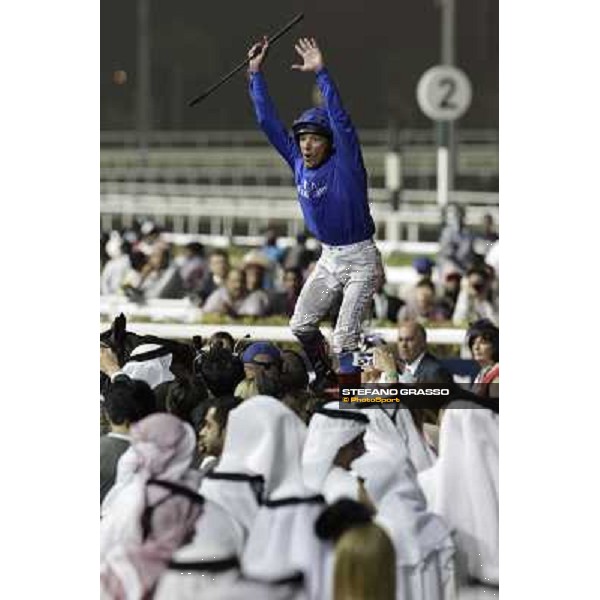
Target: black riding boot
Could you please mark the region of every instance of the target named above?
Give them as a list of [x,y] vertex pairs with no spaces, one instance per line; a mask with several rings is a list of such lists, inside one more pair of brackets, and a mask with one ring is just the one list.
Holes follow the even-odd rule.
[[316,375],[315,381],[311,384],[311,388],[316,391],[321,391],[326,388],[337,385],[337,379],[335,373],[332,368],[331,362],[327,350],[327,346],[324,338],[318,330],[316,333],[304,334],[296,334],[301,344],[303,349],[312,365]]

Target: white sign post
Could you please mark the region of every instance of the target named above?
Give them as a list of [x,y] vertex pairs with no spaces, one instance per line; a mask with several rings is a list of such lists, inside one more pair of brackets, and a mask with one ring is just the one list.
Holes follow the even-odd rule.
[[[443,122],[453,121],[459,118],[466,112],[470,105],[472,96],[472,89],[468,77],[458,68],[447,65],[441,65],[430,68],[422,75],[417,87],[417,99],[420,107],[425,114],[434,121]],[[448,203],[448,179],[450,159],[448,144],[448,140],[442,140],[438,148],[437,172],[438,202],[442,207]]]

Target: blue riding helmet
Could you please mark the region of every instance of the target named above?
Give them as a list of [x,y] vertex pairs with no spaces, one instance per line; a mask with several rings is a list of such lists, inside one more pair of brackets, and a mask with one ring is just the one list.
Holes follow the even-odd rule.
[[296,141],[299,142],[299,136],[304,133],[313,133],[325,137],[331,142],[333,138],[333,132],[331,128],[329,118],[326,110],[319,107],[315,107],[307,110],[301,114],[299,118],[294,121],[292,128]]

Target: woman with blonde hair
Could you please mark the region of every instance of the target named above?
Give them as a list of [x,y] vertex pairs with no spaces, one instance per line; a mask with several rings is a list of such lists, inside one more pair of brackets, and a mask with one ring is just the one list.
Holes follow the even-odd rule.
[[389,537],[382,528],[374,523],[371,523],[352,528],[341,536],[335,547],[334,588],[334,600],[395,600],[396,594],[396,576],[395,553],[393,545]]
[[363,504],[344,497],[325,509],[317,521],[315,528],[318,537],[334,544],[330,557],[333,558],[333,581],[330,588],[332,600],[396,600],[396,555],[392,541],[384,529],[372,521],[373,512]]

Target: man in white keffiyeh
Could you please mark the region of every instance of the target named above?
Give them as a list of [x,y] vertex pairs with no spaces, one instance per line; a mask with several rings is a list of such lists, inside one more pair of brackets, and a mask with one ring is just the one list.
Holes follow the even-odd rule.
[[170,381],[172,381],[176,378],[170,370],[172,359],[172,354],[168,349],[156,344],[143,344],[138,346],[132,351],[128,362],[123,366],[121,371],[133,379],[137,379],[145,381],[152,389],[156,388],[159,384]]
[[365,435],[366,453],[353,463],[353,469],[363,479],[366,490],[376,509],[375,522],[383,527],[392,540],[395,548],[397,573],[396,586],[398,600],[453,600],[455,583],[454,566],[455,549],[450,530],[441,518],[428,510],[426,500],[417,480],[417,472],[408,450],[388,413],[381,406],[362,411],[369,419]]
[[339,409],[338,402],[331,402],[314,412],[309,424],[307,438],[302,457],[302,464],[304,481],[308,487],[323,494],[329,504],[342,497],[358,500],[361,485],[356,473],[351,470],[352,462],[366,452],[363,439],[368,423],[367,417],[357,411]]
[[189,468],[196,442],[192,426],[169,414],[154,414],[133,425],[131,429],[131,447],[122,457],[116,483],[102,503],[101,536],[101,598],[109,600],[138,600],[151,591],[175,549],[179,547],[190,534],[202,508],[202,498],[195,493],[199,483],[197,473]]
[[236,436],[246,441],[239,445],[238,461],[241,467],[264,477],[264,492],[262,505],[253,524],[242,557],[243,572],[252,577],[270,580],[286,577],[294,571],[300,571],[305,575],[307,595],[313,600],[319,600],[323,597],[321,592],[325,547],[314,532],[314,524],[324,505],[323,498],[309,489],[303,482],[301,460],[303,447],[306,436],[306,426],[295,413],[281,402],[269,396],[256,396],[243,403],[229,414],[227,437]]
[[434,467],[419,474],[419,480],[426,495],[430,509],[443,517],[455,531],[461,575],[478,580],[483,584],[499,585],[499,416],[490,410],[463,402],[448,405],[443,417],[440,430],[440,455]]

